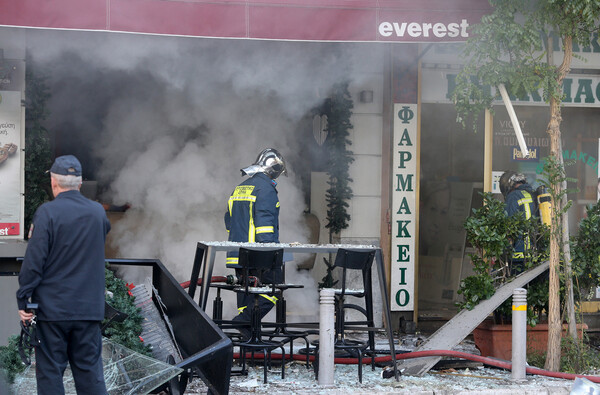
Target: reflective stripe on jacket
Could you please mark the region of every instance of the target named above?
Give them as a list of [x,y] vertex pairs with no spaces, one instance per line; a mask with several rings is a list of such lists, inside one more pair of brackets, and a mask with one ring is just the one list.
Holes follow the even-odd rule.
[[[228,201],[228,206],[225,215],[225,226],[229,233],[228,241],[241,242],[279,243],[279,229],[278,222],[280,205],[274,181],[262,173],[258,173],[247,179],[235,188]],[[226,263],[228,267],[238,267],[238,251],[228,252]]]
[[[518,186],[515,190],[511,191],[507,196],[505,204],[507,215],[511,216],[517,213],[522,213],[527,220],[533,216],[538,216],[537,207],[532,189],[528,184],[524,184]],[[525,257],[525,251],[531,248],[531,242],[528,236],[514,241],[514,247],[513,260],[523,260]]]

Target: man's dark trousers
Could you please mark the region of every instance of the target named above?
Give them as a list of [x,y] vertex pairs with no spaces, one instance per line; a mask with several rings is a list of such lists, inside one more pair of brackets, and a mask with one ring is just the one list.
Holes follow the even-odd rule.
[[97,321],[38,321],[36,326],[41,345],[36,347],[36,359],[37,387],[39,395],[59,395],[64,394],[63,379],[63,374],[69,362],[78,395],[84,394],[95,395],[103,395],[107,393],[103,379],[101,322]]
[[[255,296],[251,294],[246,295],[242,290],[237,293],[237,307],[247,306],[241,313],[234,317],[233,321],[244,322],[251,322],[252,312],[254,305]],[[264,272],[260,281],[263,286],[267,286],[271,284],[281,284],[283,277],[283,269],[281,268],[272,271],[271,269]],[[272,309],[275,303],[261,296],[258,299],[259,308],[261,317],[262,318]],[[239,278],[243,277],[244,269],[236,268],[236,275]],[[258,272],[254,269],[249,269],[249,276],[258,276]],[[265,293],[270,295],[268,292]]]

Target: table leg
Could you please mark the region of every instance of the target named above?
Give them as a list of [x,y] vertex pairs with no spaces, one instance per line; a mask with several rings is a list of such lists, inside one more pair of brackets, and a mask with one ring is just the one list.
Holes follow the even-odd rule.
[[376,250],[376,258],[378,273],[383,305],[384,310],[385,324],[387,332],[393,366],[394,372],[394,376],[397,382],[399,379],[397,369],[395,349],[394,344],[393,333],[391,325],[391,317],[389,300],[387,290],[387,286],[385,276],[385,271],[382,253],[381,249]]

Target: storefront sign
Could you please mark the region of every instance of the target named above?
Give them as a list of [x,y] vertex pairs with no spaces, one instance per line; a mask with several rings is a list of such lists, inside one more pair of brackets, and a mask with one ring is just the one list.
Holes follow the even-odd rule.
[[[596,158],[583,152],[574,150],[563,150],[563,161],[576,161],[591,167],[594,170],[599,173],[599,182],[600,180],[600,170],[598,165],[599,163]],[[545,162],[543,159],[536,167],[536,174],[542,174]],[[600,181],[599,183],[599,194],[600,192]]]
[[0,91],[0,238],[19,236],[22,228],[21,224],[22,216],[22,196],[21,189],[23,178],[23,169],[21,165],[22,145],[21,120],[21,92],[7,91]]
[[443,23],[392,22],[383,22],[379,24],[378,32],[383,37],[392,37],[403,38],[407,37],[414,38],[433,38],[437,39],[461,37],[465,39],[469,37],[468,30],[469,24],[465,18],[458,22],[452,22],[447,24]]
[[394,108],[393,166],[392,227],[391,277],[391,311],[414,311],[415,269],[415,259],[417,251],[415,250],[417,207],[416,194],[418,177],[417,176],[417,159],[418,147],[417,130],[418,108],[417,104],[401,104],[395,103]]
[[539,147],[533,147],[529,146],[527,147],[529,152],[527,157],[523,157],[523,154],[519,146],[511,146],[511,161],[516,161],[539,162]]
[[19,235],[20,231],[20,224],[18,223],[0,223],[0,236],[2,236]]
[[[561,104],[566,107],[600,107],[600,76],[592,75],[569,75],[563,82],[563,89],[564,97]],[[421,99],[423,103],[451,103],[451,96],[456,86],[456,81],[457,71],[451,70],[423,69],[422,74],[423,87]],[[511,97],[511,102],[515,105],[542,105],[547,106],[547,104],[543,99],[542,90],[534,92],[522,97]],[[490,91],[491,95],[495,93],[495,88],[491,86]],[[503,103],[499,99],[498,104]]]
[[42,2],[35,0],[8,1],[0,14],[0,25],[26,27],[123,32],[186,36],[314,41],[346,41],[369,42],[385,41],[406,42],[465,42],[469,34],[469,27],[480,22],[481,18],[492,10],[488,0],[434,1],[394,1],[380,2],[372,0],[365,1],[331,0],[250,0],[238,1],[190,0],[57,0]]

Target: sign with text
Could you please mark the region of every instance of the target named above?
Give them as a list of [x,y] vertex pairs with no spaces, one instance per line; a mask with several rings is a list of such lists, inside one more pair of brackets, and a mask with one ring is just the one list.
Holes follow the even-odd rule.
[[0,25],[58,29],[73,29],[185,36],[286,40],[375,42],[380,41],[411,42],[442,42],[465,41],[469,37],[470,27],[480,22],[481,18],[492,10],[488,0],[434,1],[390,1],[382,2],[371,0],[246,0],[242,1],[186,0],[56,0],[50,1],[28,0],[3,0],[0,16]]
[[9,236],[19,236],[20,232],[23,208],[21,188],[23,179],[23,169],[21,165],[22,146],[21,117],[21,91],[0,91],[0,239]]
[[519,146],[511,146],[511,161],[520,161],[535,162],[539,162],[540,156],[540,148],[538,147],[528,146],[529,154],[525,158]]
[[417,203],[416,199],[418,138],[417,133],[418,105],[414,104],[396,104],[394,106],[393,145],[392,233],[391,254],[391,311],[410,311],[414,310],[416,239],[416,229]]
[[[600,107],[600,76],[594,75],[570,74],[563,82],[563,92],[564,96],[561,105],[565,107]],[[433,68],[423,68],[422,73],[422,103],[452,103],[451,97],[456,85],[456,79],[458,72],[454,70],[441,70]],[[531,92],[523,96],[517,97],[511,96],[511,101],[514,106],[524,105],[531,106],[547,106],[546,102],[543,98],[543,93],[541,87],[539,91]],[[496,93],[496,87],[486,87],[492,96]],[[501,104],[502,100],[496,100],[494,103]]]
[[0,223],[0,236],[20,235],[20,224],[18,223]]

